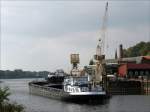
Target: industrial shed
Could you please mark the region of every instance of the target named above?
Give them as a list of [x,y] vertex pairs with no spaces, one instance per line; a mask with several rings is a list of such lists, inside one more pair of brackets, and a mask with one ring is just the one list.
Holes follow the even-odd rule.
[[150,74],[150,64],[148,63],[143,63],[139,64],[133,63],[125,63],[127,64],[123,64],[119,66],[118,71],[118,75],[121,77],[132,77],[145,76],[149,76]]

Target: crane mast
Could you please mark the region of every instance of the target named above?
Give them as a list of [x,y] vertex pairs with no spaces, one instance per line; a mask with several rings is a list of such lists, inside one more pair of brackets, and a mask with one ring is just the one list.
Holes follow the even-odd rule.
[[101,29],[101,36],[99,40],[98,39],[98,44],[96,50],[96,55],[94,55],[94,57],[96,65],[95,76],[94,74],[93,81],[95,83],[100,83],[104,84],[105,83],[104,80],[106,76],[105,68],[104,66],[105,62],[104,64],[105,57],[104,53],[105,43],[106,27],[108,11],[108,3],[107,1],[105,8],[105,12],[103,17],[103,21]]
[[[107,26],[108,12],[108,3],[107,1],[105,8],[105,12],[103,18],[102,27],[101,28],[100,35],[99,44],[101,44],[101,52],[103,55],[105,53],[105,49],[106,45],[105,47],[106,34]],[[101,43],[100,42],[101,39]]]

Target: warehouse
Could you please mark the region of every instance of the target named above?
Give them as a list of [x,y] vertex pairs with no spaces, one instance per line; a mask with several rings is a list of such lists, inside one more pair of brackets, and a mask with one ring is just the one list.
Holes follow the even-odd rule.
[[[109,62],[109,69],[107,70],[111,71],[115,71],[117,70],[119,78],[120,77],[126,77],[131,78],[129,77],[134,78],[140,76],[145,76],[149,75],[150,77],[150,56],[140,56],[136,57],[132,57],[124,58],[116,59],[112,59],[106,60],[107,65]],[[114,62],[116,66],[116,68],[114,68]],[[112,62],[113,64],[111,64]]]
[[142,63],[142,64],[128,63],[126,64],[119,65],[121,66],[118,68],[118,75],[121,77],[136,78],[139,76],[146,76],[150,75],[150,64]]

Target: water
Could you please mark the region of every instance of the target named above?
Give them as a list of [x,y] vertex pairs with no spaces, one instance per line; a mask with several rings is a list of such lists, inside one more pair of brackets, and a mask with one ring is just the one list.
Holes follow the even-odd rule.
[[45,97],[42,97],[34,95],[29,94],[28,86],[28,82],[32,81],[34,79],[9,79],[5,80],[2,80],[1,86],[9,86],[11,90],[11,96],[9,97],[11,101],[15,101],[16,102],[24,105],[26,109],[27,112],[150,112],[150,96],[136,95],[118,96],[114,96],[110,99],[108,101],[106,104],[93,105],[81,104],[67,103],[62,101],[49,99]]

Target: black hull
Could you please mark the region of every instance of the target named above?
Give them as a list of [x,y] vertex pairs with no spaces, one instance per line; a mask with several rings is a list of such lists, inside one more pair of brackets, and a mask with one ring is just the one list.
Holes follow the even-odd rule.
[[66,97],[65,98],[64,96],[62,100],[68,102],[72,102],[81,104],[83,103],[86,104],[84,103],[89,104],[101,104],[105,103],[105,102],[108,97],[105,96],[107,95],[72,95],[74,96],[71,95]]
[[[57,85],[48,86],[48,87],[41,85],[43,86],[39,85],[36,85],[38,84],[34,82],[30,82],[29,85],[29,90],[31,94],[39,95],[42,96],[50,98],[64,101],[68,102],[81,103],[86,103],[91,104],[89,103],[95,104],[93,103],[99,104],[97,103],[102,103],[109,97],[106,95],[95,94],[93,95],[94,94],[88,95],[89,94],[85,95],[72,95],[68,93],[63,91],[64,90],[60,88],[61,86],[59,85],[55,86]],[[52,88],[54,87],[60,87],[58,88]]]

